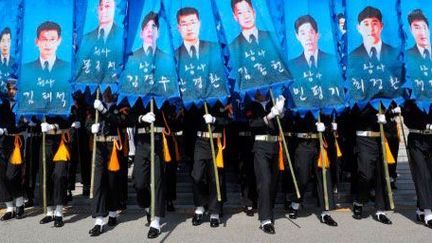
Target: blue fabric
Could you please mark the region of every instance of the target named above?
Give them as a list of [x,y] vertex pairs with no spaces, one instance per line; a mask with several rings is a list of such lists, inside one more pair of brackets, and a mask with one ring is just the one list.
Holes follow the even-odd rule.
[[[1,55],[0,66],[0,94],[6,91],[6,83],[9,78],[17,78],[18,68],[20,61],[20,48],[18,48],[20,37],[21,39],[21,32],[22,4],[22,0],[14,0],[12,1],[0,1],[0,12],[2,13],[0,16],[0,33],[4,33],[1,37],[5,43],[8,42],[9,50],[9,56],[5,56]],[[4,62],[3,58],[6,58],[6,62]],[[6,34],[9,30],[10,34]]]
[[[75,22],[77,31],[77,48],[75,68],[75,89],[83,91],[86,87],[90,87],[93,92],[97,87],[101,88],[101,92],[110,87],[114,93],[117,91],[117,85],[123,65],[125,39],[125,35],[124,27],[126,18],[127,0],[106,1],[92,0],[84,1],[76,0],[77,7],[76,10],[76,18]],[[101,18],[101,22],[98,16],[106,16]]]
[[[422,0],[401,0],[401,18],[406,39],[406,43],[404,53],[404,60],[406,64],[406,75],[407,83],[405,87],[412,90],[410,99],[415,99],[420,109],[429,112],[432,98],[432,61],[430,57],[431,53],[430,48],[430,25],[432,18],[432,10],[430,7],[430,1]],[[411,24],[407,21],[409,16],[414,20]],[[425,55],[424,49],[428,49],[429,57]],[[422,17],[426,18],[426,22]]]
[[[349,53],[347,63],[347,87],[349,91],[351,107],[357,103],[360,107],[364,107],[367,103],[371,103],[373,107],[377,108],[380,102],[387,106],[393,101],[399,103],[403,101],[403,87],[405,80],[402,74],[402,67],[403,65],[401,52],[403,48],[403,42],[400,31],[400,23],[398,13],[398,0],[391,0],[387,1],[377,0],[369,0],[367,1],[347,1],[346,5],[348,38],[347,48]],[[373,37],[365,37],[365,42],[378,42],[380,35],[382,44],[378,45],[381,49],[378,54],[379,47],[372,49],[366,49],[360,30],[366,35],[369,28],[359,23],[358,19],[362,11],[367,10],[366,16],[370,15],[373,11],[368,6],[378,9],[382,16],[382,21],[383,25],[381,34],[376,31],[376,40],[372,41]],[[372,57],[372,52],[376,53],[376,58]],[[363,23],[373,26],[373,24],[364,22]],[[378,26],[381,26],[378,20]]]
[[330,11],[331,3],[327,0],[312,0],[297,2],[294,5],[294,0],[285,0],[283,6],[284,6],[285,28],[285,45],[286,55],[289,59],[288,66],[292,73],[294,81],[290,88],[292,99],[292,109],[297,112],[303,115],[310,111],[314,114],[318,114],[320,111],[328,115],[334,112],[339,112],[346,108],[343,82],[337,55],[337,48],[335,38],[332,31],[333,27],[333,23]]
[[[174,48],[179,80],[179,87],[185,108],[189,108],[193,103],[199,107],[203,105],[203,102],[208,102],[211,107],[218,101],[226,103],[229,93],[229,89],[227,75],[224,65],[223,55],[221,45],[218,36],[215,17],[211,0],[198,1],[192,0],[163,0],[163,4]],[[190,43],[199,38],[199,46],[190,47],[183,39],[190,39]],[[183,12],[180,17],[178,23],[177,16],[179,12]],[[183,32],[184,38],[180,32]],[[197,11],[199,16],[194,12]]]
[[[133,39],[132,53],[129,56],[120,80],[119,89],[119,101],[126,97],[132,106],[138,98],[146,96],[154,97],[156,101],[156,105],[160,108],[165,100],[178,98],[180,96],[178,86],[178,81],[171,40],[168,27],[165,18],[161,14],[161,4],[160,0],[154,1],[145,1],[144,5],[140,8],[138,6],[130,8],[129,17],[129,23],[134,23],[129,25],[128,43],[132,43],[129,39]],[[137,0],[134,4],[139,5]]]
[[[243,97],[248,96],[254,97],[257,90],[261,93],[266,93],[270,87],[278,92],[285,86],[289,86],[291,79],[291,75],[286,65],[286,61],[281,53],[280,42],[267,5],[267,1],[263,0],[253,0],[251,7],[246,1],[238,2],[235,7],[239,17],[235,17],[234,11],[231,5],[231,1],[215,1],[215,5],[223,28],[229,55],[228,67],[230,72],[229,77],[235,81],[235,86],[234,90]],[[242,24],[244,29],[255,29],[252,31],[244,31],[242,35]],[[278,18],[277,14],[272,17]],[[253,37],[249,37],[252,32]],[[239,23],[236,19],[240,20]]]
[[[17,114],[26,116],[37,115],[35,116],[48,115],[68,115],[70,110],[71,102],[71,89],[70,82],[72,75],[72,59],[73,11],[74,7],[73,2],[66,0],[47,0],[43,1],[35,0],[27,0],[25,3],[23,23],[23,42],[28,44],[23,46],[22,53],[22,64],[20,76],[18,83],[18,95],[16,109]],[[54,28],[57,24],[60,28],[61,34]],[[37,29],[39,28],[48,27],[48,29],[41,29],[38,36]],[[43,59],[48,59],[46,68]]]

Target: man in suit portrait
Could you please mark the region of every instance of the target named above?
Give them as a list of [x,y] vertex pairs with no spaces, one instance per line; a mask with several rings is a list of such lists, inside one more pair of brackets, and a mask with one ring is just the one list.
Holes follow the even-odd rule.
[[230,43],[229,48],[235,63],[235,68],[239,71],[238,75],[241,77],[237,78],[244,81],[241,82],[241,88],[245,88],[258,86],[262,83],[264,79],[271,83],[275,81],[283,81],[289,79],[289,73],[279,55],[278,47],[273,44],[269,31],[258,30],[256,23],[256,13],[251,0],[231,0],[231,7],[235,21],[239,24],[241,31],[235,39]]
[[382,41],[381,35],[384,25],[382,21],[382,14],[380,10],[370,6],[368,6],[359,13],[358,18],[358,22],[357,29],[362,37],[363,43],[355,49],[350,53],[350,59],[352,60],[356,59],[362,63],[369,63],[367,62],[375,63],[390,64],[396,62],[398,57],[398,53],[397,49],[387,44]]
[[429,24],[428,20],[424,14],[421,9],[416,9],[409,13],[408,17],[408,21],[410,28],[411,33],[415,41],[415,45],[411,47],[411,48],[407,50],[407,60],[413,61],[416,60],[419,62],[431,62],[431,52],[430,33]]
[[[160,26],[159,21],[159,17],[157,13],[150,11],[144,18],[142,22],[139,34],[142,41],[141,47],[133,52],[132,56],[128,59],[128,63],[125,70],[126,79],[132,80],[133,89],[139,89],[134,91],[141,91],[146,94],[150,92],[158,94],[162,94],[165,92],[173,93],[172,88],[176,86],[164,82],[177,82],[176,74],[175,70],[173,57],[160,50],[157,46],[157,41],[159,37],[159,30]],[[135,80],[132,78],[134,74],[138,74],[139,81],[134,83]]]
[[[183,41],[181,45],[176,49],[175,54],[178,63],[179,69],[180,85],[183,92],[183,98],[188,99],[192,99],[198,97],[207,97],[204,93],[212,91],[212,96],[217,94],[216,88],[225,95],[225,88],[224,68],[220,46],[216,43],[202,40],[199,37],[201,24],[198,10],[192,7],[185,7],[178,10],[176,15],[177,21],[177,27]],[[213,89],[205,88],[211,81]]]
[[11,31],[9,27],[5,27],[0,33],[0,49],[1,53],[0,60],[0,93],[2,88],[2,87],[6,85],[6,82],[9,77],[14,73],[16,66],[14,58],[10,56],[11,44]]
[[117,69],[122,62],[123,56],[123,30],[114,21],[116,6],[115,0],[99,0],[97,9],[98,25],[95,29],[87,33],[83,36],[81,48],[78,53],[78,61],[81,62],[81,68],[77,70],[78,72],[78,81],[82,80],[98,82],[115,82],[116,74]]
[[64,61],[57,57],[56,53],[58,48],[62,41],[61,34],[61,27],[57,23],[50,21],[46,21],[39,25],[36,32],[37,37],[35,43],[39,50],[39,57],[35,60],[31,62],[24,64],[23,69],[26,74],[37,79],[41,79],[46,80],[51,79],[61,81],[67,80],[70,75],[69,63]]
[[304,76],[303,73],[310,70],[322,69],[322,66],[327,65],[327,67],[332,64],[328,60],[334,56],[332,56],[319,49],[318,43],[320,36],[317,23],[313,17],[309,15],[305,15],[300,17],[296,20],[294,24],[295,30],[295,34],[297,39],[300,43],[303,49],[303,51],[298,57],[293,59],[289,62],[289,66],[296,77],[296,72],[302,77]]

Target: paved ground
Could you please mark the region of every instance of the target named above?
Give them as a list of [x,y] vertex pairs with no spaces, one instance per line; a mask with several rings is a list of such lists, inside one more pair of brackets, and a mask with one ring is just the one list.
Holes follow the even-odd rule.
[[[414,212],[413,208],[405,207],[400,211],[388,214],[393,221],[393,225],[384,225],[375,221],[370,217],[357,221],[352,218],[351,211],[341,210],[333,214],[340,226],[335,228],[324,225],[319,222],[315,212],[303,212],[298,219],[292,221],[285,217],[283,211],[278,209],[276,215],[276,235],[265,235],[258,227],[257,217],[247,217],[244,213],[231,211],[223,218],[223,224],[218,229],[211,229],[208,222],[198,227],[191,226],[191,214],[184,211],[167,215],[163,229],[163,233],[156,239],[149,242],[351,242],[430,242],[432,230],[413,221]],[[145,218],[142,210],[132,210],[126,211],[119,217],[120,223],[116,228],[109,228],[107,232],[96,238],[89,237],[88,230],[92,227],[93,221],[87,212],[69,212],[65,218],[65,227],[58,229],[50,225],[40,225],[38,222],[42,216],[34,210],[24,220],[14,220],[0,223],[1,242],[119,242],[148,242],[146,236],[148,229],[145,225]]]

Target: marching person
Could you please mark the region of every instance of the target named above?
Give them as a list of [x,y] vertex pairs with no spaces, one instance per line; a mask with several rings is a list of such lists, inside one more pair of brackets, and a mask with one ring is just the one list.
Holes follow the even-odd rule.
[[0,191],[0,202],[5,202],[6,206],[6,212],[0,219],[2,222],[14,218],[20,219],[24,217],[24,195],[23,178],[22,179],[24,162],[21,156],[22,152],[22,145],[23,137],[21,134],[26,128],[25,124],[21,119],[20,124],[16,125],[15,114],[13,111],[15,104],[16,87],[14,83],[8,81],[7,86],[7,97],[3,98],[3,103],[0,107]]
[[432,157],[432,117],[430,111],[426,112],[418,108],[416,103],[410,100],[405,103],[403,111],[404,121],[405,125],[409,128],[408,143],[409,160],[418,199],[417,220],[422,221],[428,227],[432,228],[432,170],[430,157]]
[[119,175],[121,164],[126,162],[123,157],[122,148],[122,142],[124,138],[124,128],[126,128],[127,114],[127,109],[119,109],[114,100],[110,88],[107,88],[103,94],[103,102],[97,99],[94,102],[94,109],[100,114],[98,124],[89,116],[86,122],[86,127],[90,129],[91,133],[95,135],[96,143],[96,154],[93,196],[91,204],[92,206],[92,217],[95,218],[95,225],[89,232],[90,236],[98,236],[104,232],[104,227],[105,223],[104,218],[108,216],[108,226],[113,227],[117,225],[117,212],[120,208],[120,175]]
[[376,211],[374,217],[375,220],[384,224],[392,224],[392,221],[386,216],[385,211],[389,206],[388,198],[386,192],[386,187],[383,164],[379,124],[387,124],[387,119],[385,114],[377,114],[378,112],[369,104],[361,111],[358,106],[354,107],[351,113],[356,131],[356,139],[355,152],[357,156],[357,184],[356,188],[357,192],[353,204],[353,218],[360,220],[363,216],[363,205],[369,201],[371,188],[375,190],[375,205]]
[[273,106],[265,96],[257,92],[255,96],[255,100],[246,107],[244,112],[249,120],[249,125],[254,136],[254,142],[252,151],[254,154],[254,165],[257,187],[258,199],[257,203],[258,209],[258,218],[260,221],[260,228],[266,233],[271,234],[275,234],[273,211],[277,189],[277,184],[279,172],[278,155],[279,150],[278,141],[278,128],[275,120],[277,116],[283,116],[285,103],[285,98],[281,95]]
[[[194,215],[192,219],[192,226],[199,226],[202,222],[206,207],[210,215],[210,225],[212,228],[219,227],[220,221],[220,216],[222,212],[222,201],[219,202],[217,197],[216,182],[216,178],[210,144],[210,135],[208,131],[208,124],[212,125],[211,126],[214,143],[215,153],[216,155],[218,152],[217,140],[222,139],[224,126],[228,125],[230,121],[229,115],[229,111],[224,108],[220,103],[216,103],[209,111],[209,113],[205,114],[200,117],[204,109],[196,109],[197,112],[195,121],[197,129],[194,151],[194,160],[191,175],[193,182],[193,194],[195,209]],[[218,170],[219,176],[219,182],[221,194],[223,194],[222,175],[222,170]]]
[[[328,203],[328,209],[325,208],[323,179],[322,172],[323,166],[328,166],[324,161],[326,159],[321,157],[321,164],[318,163],[321,153],[320,148],[319,133],[324,133],[326,130],[326,125],[322,122],[317,122],[310,111],[309,111],[303,119],[298,114],[295,118],[295,124],[294,128],[297,138],[297,143],[295,151],[295,170],[301,195],[301,198],[294,197],[288,211],[288,214],[291,219],[296,219],[298,215],[298,211],[307,187],[308,183],[313,175],[315,179],[315,184],[321,209],[320,222],[332,226],[338,226],[337,222],[331,217],[329,210],[333,210],[335,206],[334,198],[333,194],[330,168],[327,168],[326,172],[326,176]],[[337,129],[336,123],[332,123],[332,129]]]

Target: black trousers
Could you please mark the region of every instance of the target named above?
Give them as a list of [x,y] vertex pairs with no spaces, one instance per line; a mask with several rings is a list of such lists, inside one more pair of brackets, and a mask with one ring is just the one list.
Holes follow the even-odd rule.
[[[46,184],[47,206],[63,205],[66,203],[67,183],[67,175],[68,161],[53,161],[54,156],[58,149],[61,141],[61,135],[46,135],[46,142],[45,146],[46,150]],[[42,144],[40,155],[39,175],[40,181],[39,183],[40,187],[40,205],[43,205],[43,177]]]
[[397,163],[399,148],[399,139],[396,133],[391,135],[386,135],[387,140],[389,145],[390,150],[395,160],[395,162],[394,164],[390,164],[388,165],[389,169],[389,176],[392,178],[396,179],[397,177],[397,170],[396,172],[397,167]]
[[177,137],[170,136],[166,136],[171,157],[172,161],[165,163],[166,193],[166,200],[168,201],[172,201],[176,200],[176,193],[177,177],[177,173],[178,163],[181,161],[177,161],[175,148],[174,139],[176,139],[179,151],[181,154],[181,145],[182,137],[176,136]]
[[[320,150],[320,145],[318,139],[297,139],[297,144],[295,152],[295,167],[296,175],[301,196],[300,200],[295,197],[291,200],[300,204],[306,191],[308,183],[314,178],[317,192],[318,199],[322,210],[325,210],[324,193],[323,178],[322,173],[322,169],[318,167],[318,161]],[[332,188],[331,172],[329,167],[326,171],[326,177],[327,189],[329,208],[331,210],[335,208],[335,203]]]
[[28,199],[32,201],[35,197],[36,181],[39,170],[40,158],[41,160],[40,154],[41,150],[40,146],[41,142],[41,138],[40,134],[34,135],[36,134],[32,134],[27,138],[25,152],[25,181],[24,186],[26,194]]
[[257,189],[256,183],[254,165],[254,157],[252,153],[253,143],[253,138],[250,136],[241,136],[238,140],[238,166],[239,176],[241,191],[241,202],[242,206],[253,207],[257,207],[257,196],[258,198],[256,187]]
[[[108,170],[108,163],[110,159],[114,142],[97,142],[96,147],[96,160],[94,180],[94,187],[92,203],[92,217],[106,217],[110,211],[117,211],[120,207],[120,194],[119,171],[113,172]],[[119,159],[119,163],[122,163],[123,160],[121,151],[116,151]]]
[[[194,203],[195,207],[207,205],[208,209],[211,214],[220,214],[221,212],[222,202],[218,202],[217,198],[216,181],[214,173],[214,170],[209,139],[203,138],[196,138],[194,153],[194,162],[192,170],[191,175],[193,182],[193,195]],[[221,195],[223,190],[222,179],[221,173],[217,172],[219,173],[219,181],[221,188]],[[215,142],[215,155],[217,152],[216,139]]]
[[[293,180],[291,173],[286,156],[285,157],[285,153],[283,150],[283,154],[285,170],[281,172],[281,187],[282,185],[281,191],[287,195],[290,201],[292,198],[296,197],[294,185]],[[289,136],[290,137],[285,137],[288,147],[288,149],[291,162],[293,166],[294,172],[295,170],[295,152],[297,141],[295,137]]]
[[71,133],[71,159],[70,163],[68,167],[68,190],[75,190],[76,176],[78,166],[80,166],[81,182],[84,188],[90,189],[91,165],[91,154],[89,148],[89,137],[84,128],[76,129]]
[[408,145],[411,167],[415,185],[416,183],[416,189],[418,201],[418,207],[422,209],[432,209],[432,135],[422,135],[418,134],[410,133],[408,137]]
[[254,158],[254,164],[257,187],[258,199],[258,208],[259,220],[266,220],[273,219],[273,211],[277,190],[277,185],[279,172],[278,157],[278,142],[273,142],[255,141],[253,148]]
[[386,185],[385,181],[382,158],[381,142],[380,138],[363,137],[357,136],[356,139],[356,144],[355,151],[357,155],[357,185],[356,187],[358,191],[355,201],[362,204],[369,202],[370,191],[373,187],[375,190],[375,206],[377,210],[386,210],[388,207],[388,199],[386,193],[385,185]]
[[[139,134],[135,136],[135,141],[136,151],[135,155],[133,175],[134,187],[137,193],[137,200],[140,207],[145,208],[150,207],[151,199],[150,177],[151,175],[150,150],[150,134]],[[165,217],[165,163],[162,158],[162,142],[161,134],[155,134],[155,159],[154,163],[155,177],[155,216],[161,217]]]

